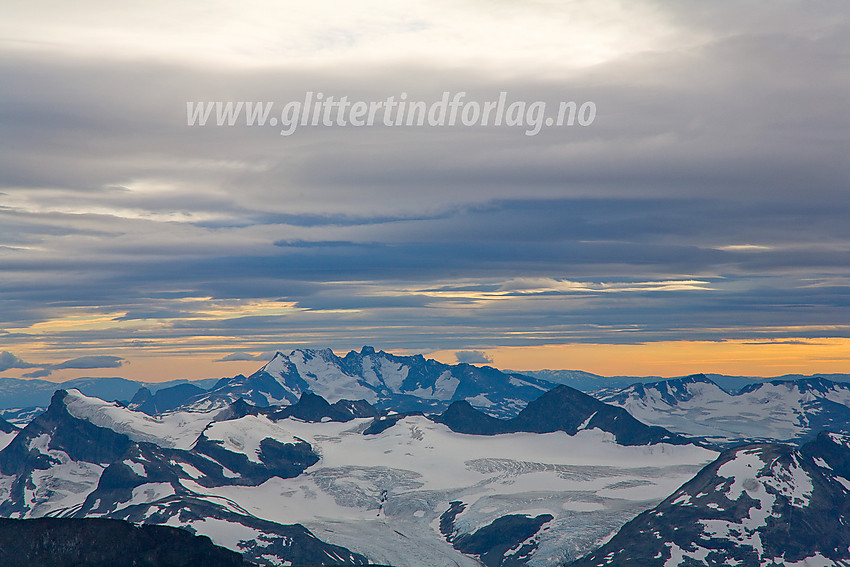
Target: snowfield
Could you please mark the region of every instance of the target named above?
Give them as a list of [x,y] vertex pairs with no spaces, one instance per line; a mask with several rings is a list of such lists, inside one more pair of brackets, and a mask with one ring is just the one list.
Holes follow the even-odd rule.
[[372,561],[400,566],[473,565],[478,563],[453,550],[438,531],[438,519],[453,500],[461,500],[469,506],[455,522],[461,532],[471,532],[508,513],[551,514],[554,518],[541,538],[539,550],[530,565],[555,565],[569,549],[573,557],[587,550],[642,510],[654,506],[718,454],[692,445],[679,446],[665,445],[626,447],[615,444],[611,435],[597,430],[583,431],[573,437],[561,432],[545,434],[518,433],[494,436],[462,435],[422,417],[408,417],[379,435],[362,435],[371,419],[343,423],[308,423],[292,419],[280,422],[287,432],[310,443],[321,456],[320,462],[295,479],[273,478],[258,487],[228,486],[208,489],[187,480],[183,486],[200,495],[218,497],[233,501],[255,516],[281,523],[299,522],[323,539],[368,556]]
[[251,462],[261,463],[259,456],[260,444],[264,439],[271,438],[282,443],[298,443],[302,441],[292,435],[281,425],[272,421],[264,416],[246,416],[239,419],[212,423],[204,432],[205,437],[212,441],[218,441],[228,451],[245,454]]
[[83,395],[77,390],[71,389],[65,399],[65,405],[71,415],[75,417],[128,436],[132,440],[138,442],[152,442],[163,447],[183,449],[187,449],[192,446],[200,434],[215,418],[215,412],[176,412],[155,417],[125,408],[114,402],[107,402],[100,399]]
[[[538,549],[528,564],[548,567],[588,551],[641,511],[652,508],[718,454],[694,445],[621,446],[611,433],[586,428],[574,436],[561,432],[543,434],[523,433],[483,436],[461,434],[421,416],[407,416],[377,435],[363,435],[372,418],[312,423],[293,418],[274,421],[261,414],[214,422],[216,413],[180,412],[154,417],[72,391],[63,399],[70,416],[170,450],[184,450],[157,462],[125,457],[120,461],[135,477],[145,479],[166,463],[179,473],[136,485],[131,492],[99,492],[87,506],[90,514],[186,526],[233,550],[253,545],[253,558],[275,566],[280,558],[263,546],[279,546],[280,536],[256,521],[303,525],[319,538],[368,557],[371,561],[400,567],[477,565],[478,561],[454,549],[440,530],[440,516],[457,500],[466,508],[453,519],[455,532],[471,533],[506,515],[553,516],[535,537]],[[51,436],[44,434],[29,439],[30,450],[52,457],[53,466],[31,473],[32,486],[25,495],[28,517],[50,514],[71,515],[79,512],[99,481],[103,466],[71,460],[64,452],[50,448]],[[262,440],[271,438],[283,444],[309,443],[320,460],[292,479],[275,476],[253,487],[226,480],[239,478],[227,464],[220,468],[223,481],[211,482],[203,471],[214,457],[195,453],[195,461],[186,461],[200,435],[232,454],[243,454],[251,463],[264,466],[259,454]],[[211,516],[179,513],[202,502],[221,511]],[[0,497],[9,494],[14,477],[0,478]]]
[[[632,386],[600,396],[601,401],[622,407],[636,418],[647,424],[660,426],[676,432],[720,442],[733,443],[762,440],[799,440],[812,436],[824,428],[847,427],[850,414],[850,385],[825,381],[764,383],[751,386],[738,393],[729,393],[703,376]],[[831,411],[835,413],[833,419],[827,414]]]

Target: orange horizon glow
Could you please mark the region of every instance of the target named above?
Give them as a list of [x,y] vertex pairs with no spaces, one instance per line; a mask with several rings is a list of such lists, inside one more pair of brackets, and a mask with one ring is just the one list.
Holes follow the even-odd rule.
[[[741,376],[770,377],[787,374],[850,373],[850,337],[812,339],[802,338],[775,340],[679,341],[613,345],[609,344],[585,344],[553,345],[480,349],[492,359],[492,366],[503,369],[529,370],[558,369],[581,370],[604,376],[650,376],[673,377],[701,373],[711,373]],[[440,351],[430,355],[444,362],[455,362],[454,351]]]
[[[651,376],[672,377],[700,373],[708,373],[760,377],[769,377],[787,374],[850,373],[850,337],[809,339],[704,341],[672,341],[636,344],[574,344],[457,349],[434,351],[388,350],[397,354],[421,354],[448,364],[457,363],[455,353],[460,350],[475,350],[483,352],[493,361],[487,364],[501,369],[524,370],[580,370],[604,376]],[[130,351],[110,350],[109,354],[124,357],[128,362],[117,368],[58,370],[44,380],[58,382],[81,377],[118,377],[147,382],[161,382],[179,379],[193,380],[228,377],[256,372],[266,360],[218,362],[222,353],[141,353],[137,350]],[[33,369],[5,371],[2,376],[19,378]],[[348,351],[337,350],[339,356]]]

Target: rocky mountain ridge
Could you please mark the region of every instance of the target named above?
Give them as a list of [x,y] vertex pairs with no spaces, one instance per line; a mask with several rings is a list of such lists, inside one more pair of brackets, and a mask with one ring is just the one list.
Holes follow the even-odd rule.
[[824,432],[801,448],[776,443],[739,446],[724,453],[656,507],[643,513],[627,524],[605,545],[573,563],[571,567],[611,566],[670,567],[697,565],[780,565],[838,567],[850,565],[850,436]]
[[644,423],[664,427],[678,433],[703,438],[728,446],[750,442],[784,441],[800,444],[812,439],[822,430],[850,434],[850,384],[830,381],[824,378],[809,378],[793,380],[778,380],[749,385],[736,392],[728,392],[703,374],[646,384],[635,384],[626,388],[601,395],[599,400],[622,408]]

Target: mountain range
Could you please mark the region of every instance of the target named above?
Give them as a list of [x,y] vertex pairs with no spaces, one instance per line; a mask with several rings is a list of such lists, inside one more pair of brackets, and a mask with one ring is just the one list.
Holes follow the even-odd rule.
[[[141,382],[118,377],[94,377],[78,378],[59,383],[38,379],[23,379],[4,377],[0,377],[0,409],[34,407],[48,405],[53,394],[57,389],[77,389],[87,395],[97,397],[109,401],[130,399],[142,386],[155,391],[181,384],[188,384],[189,380],[175,380],[163,382]],[[215,383],[216,379],[204,379],[190,382],[196,386],[202,388],[207,388]]]
[[[709,449],[699,447],[658,428],[642,427],[645,439],[627,438],[618,443],[623,410],[605,405],[580,392],[562,386],[544,394],[513,418],[498,419],[463,404],[479,418],[510,424],[511,432],[475,436],[456,432],[451,410],[430,417],[407,413],[379,413],[368,402],[339,400],[332,404],[313,393],[304,393],[297,403],[283,407],[256,407],[240,399],[226,408],[202,412],[181,411],[152,416],[70,390],[56,392],[47,411],[35,418],[0,452],[0,515],[7,517],[107,518],[178,527],[210,537],[214,543],[239,552],[257,565],[300,564],[475,565],[479,560],[495,564],[556,565],[592,549],[601,539],[642,510],[655,504],[717,455]],[[455,506],[448,535],[439,529],[440,518]],[[378,432],[368,433],[374,422],[384,419],[393,422]],[[523,552],[504,546],[507,531]],[[565,418],[549,422],[556,406]],[[611,412],[612,419],[601,417],[592,427],[594,416]]]
[[[704,375],[633,385],[591,396],[568,386],[469,364],[446,365],[420,356],[402,357],[365,347],[340,358],[328,350],[300,350],[278,355],[252,375],[223,379],[207,386],[179,383],[160,388],[139,387],[129,402],[107,401],[72,388],[55,391],[45,412],[17,425],[0,420],[0,516],[18,521],[52,517],[70,521],[59,536],[44,536],[35,528],[9,524],[8,530],[27,530],[35,537],[60,537],[83,547],[137,525],[182,528],[261,566],[282,565],[507,566],[702,565],[850,566],[847,520],[850,497],[850,442],[847,385],[823,379],[779,380],[728,391]],[[117,520],[121,527],[87,524],[91,519]],[[139,534],[128,536],[128,545],[147,545]]]
[[[208,390],[183,397],[172,403],[170,409],[201,411],[225,407],[241,398],[257,406],[287,405],[294,403],[306,392],[318,394],[330,402],[342,400],[364,400],[380,410],[440,412],[454,401],[463,399],[497,417],[513,417],[529,402],[555,385],[526,375],[504,373],[491,367],[466,364],[449,365],[421,356],[398,356],[364,346],[360,352],[351,351],[341,358],[328,349],[299,349],[288,354],[278,352],[270,362],[248,377],[242,375],[221,380]],[[148,398],[143,392],[141,397],[135,398],[130,406],[143,410]]]
[[[225,407],[242,396],[257,405],[294,403],[305,390],[315,392],[332,401],[340,399],[366,399],[382,409],[401,411],[442,411],[453,401],[467,399],[472,405],[499,417],[513,417],[532,399],[558,384],[564,384],[621,406],[617,395],[633,386],[674,383],[690,377],[664,380],[658,377],[604,376],[573,370],[503,371],[466,364],[447,365],[421,356],[396,356],[367,346],[339,357],[327,349],[299,349],[287,354],[279,353],[253,375],[191,381],[141,382],[119,378],[81,378],[59,383],[33,379],[28,380],[0,377],[0,416],[17,425],[23,425],[46,408],[54,391],[58,389],[77,389],[86,395],[109,401],[124,400],[134,409],[153,415],[178,409],[202,409],[206,407]],[[747,388],[756,388],[770,383],[817,382],[834,383],[836,388],[850,387],[850,374],[831,374],[819,376],[786,375],[772,379],[709,374],[701,375],[731,396]],[[729,440],[746,440],[746,436],[733,437]],[[811,428],[816,431],[820,425],[816,423]],[[769,432],[761,438],[770,438]]]
[[321,564],[329,557],[340,563],[366,564],[366,559],[341,547],[323,543],[302,526],[281,524],[249,514],[232,499],[224,497],[199,497],[192,487],[209,489],[260,485],[272,478],[292,478],[319,460],[309,445],[266,419],[249,416],[241,420],[215,422],[212,414],[176,414],[158,419],[70,390],[55,393],[48,410],[31,421],[0,453],[0,516],[11,518],[33,518],[47,516],[86,518],[99,517],[128,520],[138,523],[178,526],[209,537],[216,543],[240,552],[259,565],[275,565],[263,556],[285,557],[292,562]]
[[[516,373],[534,377],[554,383],[567,385],[585,392],[594,394],[615,389],[621,389],[639,383],[645,384],[658,382],[666,380],[659,376],[605,376],[578,370],[559,370],[545,369],[543,370],[505,370],[505,372]],[[710,373],[704,375],[724,389],[731,392],[735,392],[749,385],[777,381],[794,381],[815,378],[823,378],[836,383],[850,383],[850,374],[844,373],[831,373],[812,375],[792,374],[770,377],[765,377],[730,375]]]
[[833,382],[824,378],[807,378],[795,380],[777,380],[749,385],[736,392],[726,391],[702,373],[688,377],[632,386],[600,395],[601,401],[623,408],[642,422],[666,428],[678,433],[726,445],[760,441],[785,441],[799,444],[811,439],[824,429],[840,433],[850,434],[850,384]]

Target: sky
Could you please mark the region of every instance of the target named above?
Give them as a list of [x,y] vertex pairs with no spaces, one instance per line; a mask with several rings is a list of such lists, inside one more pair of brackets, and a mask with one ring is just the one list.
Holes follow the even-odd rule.
[[[789,373],[850,372],[850,112],[850,15],[842,2],[779,2],[525,1],[202,2],[5,1],[0,33],[0,376],[61,380],[79,376],[121,376],[152,381],[228,376],[254,370],[273,351],[326,346],[340,353],[367,345],[401,354],[426,353],[446,362],[463,361],[517,369],[565,368],[614,375],[676,376],[700,371],[769,377]],[[355,101],[439,101],[445,92],[481,106],[504,95],[510,103],[544,103],[550,117],[561,102],[591,103],[596,113],[586,124],[543,126],[532,136],[527,124],[383,125],[301,124],[287,136],[280,126],[188,124],[187,103],[274,102],[272,118],[309,93]]]

